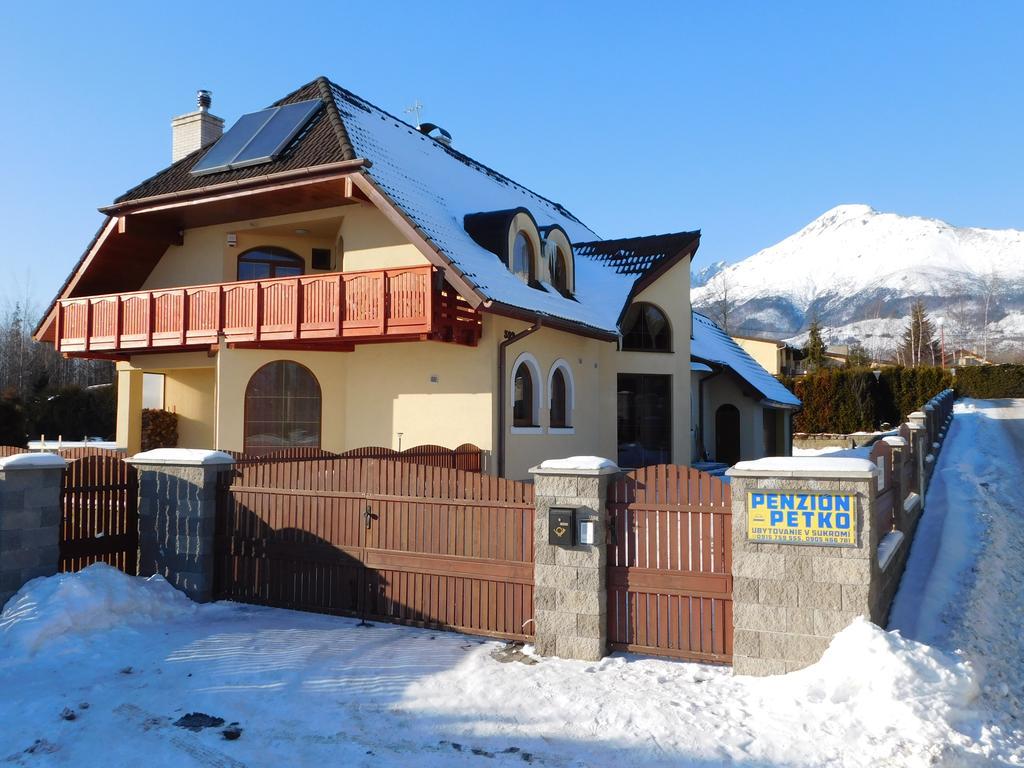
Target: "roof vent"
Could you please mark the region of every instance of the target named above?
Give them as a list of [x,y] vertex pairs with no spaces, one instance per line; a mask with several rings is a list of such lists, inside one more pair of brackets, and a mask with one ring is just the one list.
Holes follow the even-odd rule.
[[197,103],[200,110],[207,111],[211,107],[212,101],[212,93],[208,90],[202,89],[197,91]]
[[452,135],[445,129],[433,123],[426,122],[419,125],[418,129],[424,134],[447,146],[451,146],[452,142]]

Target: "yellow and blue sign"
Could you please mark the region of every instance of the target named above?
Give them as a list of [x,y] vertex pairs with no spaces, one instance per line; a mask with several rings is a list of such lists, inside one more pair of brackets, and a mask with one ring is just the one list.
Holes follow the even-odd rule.
[[753,542],[802,544],[832,546],[856,546],[857,517],[855,495],[794,491],[772,491],[765,490],[747,492],[747,538]]

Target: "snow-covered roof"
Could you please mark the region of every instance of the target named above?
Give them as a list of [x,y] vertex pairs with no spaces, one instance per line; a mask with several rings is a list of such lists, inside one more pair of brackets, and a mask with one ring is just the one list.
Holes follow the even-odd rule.
[[691,359],[706,363],[722,365],[731,370],[762,395],[767,404],[779,407],[796,408],[801,407],[801,401],[777,380],[727,334],[712,321],[698,312],[693,312],[693,337],[691,341]]
[[571,242],[596,241],[599,237],[562,206],[546,199],[463,154],[439,142],[339,86],[332,84],[338,108],[357,156],[369,159],[373,165],[367,172],[381,189],[399,206],[444,256],[489,299],[615,333],[617,320],[637,276],[620,274],[591,259],[575,258],[575,298],[566,298],[557,292],[532,288],[510,272],[500,258],[474,241],[464,228],[464,217],[469,214],[519,208],[528,208],[540,228],[557,224],[565,230]]

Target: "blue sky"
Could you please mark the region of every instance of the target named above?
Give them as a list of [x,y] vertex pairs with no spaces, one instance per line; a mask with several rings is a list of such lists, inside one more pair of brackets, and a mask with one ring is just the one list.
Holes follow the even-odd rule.
[[867,203],[881,210],[938,217],[959,225],[1024,228],[1024,101],[1020,97],[1024,3],[530,3],[286,3],[55,4],[26,2],[5,8],[0,26],[0,83],[5,94],[0,139],[6,150],[0,185],[6,240],[1,255],[6,300],[26,295],[40,304],[51,297],[102,220],[95,209],[170,162],[170,117],[192,110],[197,87],[214,91],[214,113],[232,121],[322,74],[397,115],[417,98],[425,105],[422,118],[446,126],[460,149],[564,205],[604,237],[702,228],[704,234],[695,265],[742,258],[778,241],[837,203]]

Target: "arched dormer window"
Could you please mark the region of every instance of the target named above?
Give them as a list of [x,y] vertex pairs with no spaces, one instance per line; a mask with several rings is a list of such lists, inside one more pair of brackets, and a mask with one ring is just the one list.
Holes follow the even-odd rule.
[[524,231],[518,231],[515,236],[512,250],[510,267],[511,271],[527,283],[533,282],[535,278],[534,270],[535,258],[532,245],[528,236]]
[[261,246],[246,251],[238,257],[238,280],[251,280],[303,275],[305,267],[305,263],[301,257],[286,249],[274,246]]
[[291,447],[320,447],[321,429],[321,388],[316,378],[308,368],[293,361],[279,360],[264,365],[252,375],[245,390],[244,451],[259,454]]
[[540,369],[535,358],[528,353],[523,352],[517,359],[512,369],[511,395],[512,405],[512,428],[517,429],[539,429],[539,413],[542,394],[541,389]]
[[571,369],[567,362],[563,360],[557,360],[549,372],[548,384],[549,398],[549,426],[553,431],[562,430],[569,430],[573,429],[574,384]]
[[562,228],[556,225],[541,228],[543,237],[544,253],[547,269],[547,279],[551,286],[564,296],[570,299],[574,291],[574,267],[572,251],[572,247],[566,234]]
[[671,352],[671,329],[667,318],[663,311],[655,305],[644,302],[635,302],[628,308],[622,323],[622,350],[627,351],[648,351]]

